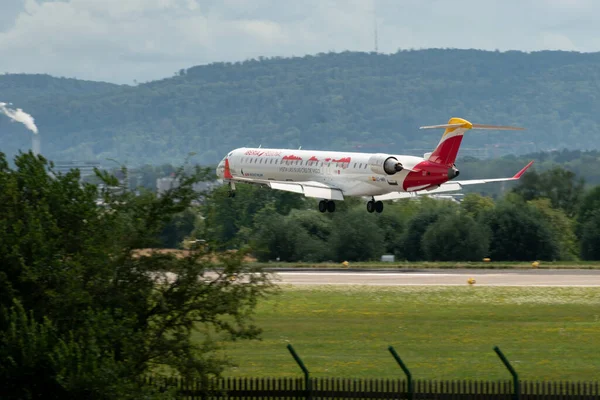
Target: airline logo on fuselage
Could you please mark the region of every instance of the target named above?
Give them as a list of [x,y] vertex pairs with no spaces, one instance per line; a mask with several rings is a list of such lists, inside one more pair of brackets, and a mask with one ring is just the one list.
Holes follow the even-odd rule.
[[246,155],[253,156],[257,156],[276,157],[281,156],[281,152],[277,151],[272,151],[266,150],[268,151],[254,150],[248,150],[243,154]]

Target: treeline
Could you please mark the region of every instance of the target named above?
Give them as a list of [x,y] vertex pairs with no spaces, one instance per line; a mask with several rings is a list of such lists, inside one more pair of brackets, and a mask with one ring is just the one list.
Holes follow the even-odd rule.
[[[502,52],[447,49],[429,49],[383,54],[348,52],[291,58],[260,59],[234,63],[217,63],[183,69],[171,78],[132,86],[104,84],[34,75],[0,75],[0,101],[12,102],[33,115],[40,128],[43,152],[54,160],[104,160],[110,157],[131,165],[168,162],[178,165],[189,151],[196,151],[199,163],[215,163],[232,148],[246,146],[337,149],[347,151],[389,151],[419,155],[431,150],[439,140],[439,132],[424,133],[417,128],[422,125],[443,123],[453,116],[463,117],[473,122],[520,125],[528,129],[520,133],[487,132],[470,135],[465,139],[462,154],[490,158],[512,153],[520,154],[555,149],[600,149],[600,99],[597,95],[600,79],[600,54],[551,51],[526,53],[514,51]],[[10,154],[30,147],[30,135],[20,126],[0,117],[0,132],[4,151]]]
[[363,201],[350,198],[343,202],[338,202],[338,210],[333,214],[317,212],[317,201],[296,195],[253,186],[238,185],[236,198],[227,196],[228,187],[218,188],[208,196],[205,205],[196,211],[203,217],[197,219],[193,237],[207,241],[218,250],[249,247],[259,261],[337,261],[378,260],[382,254],[394,254],[398,260],[416,261],[420,260],[443,261],[480,260],[486,256],[496,260],[600,260],[600,185],[586,188],[582,180],[573,173],[558,166],[542,172],[528,171],[515,187],[497,199],[474,193],[467,194],[458,202],[449,200],[423,197],[386,203],[383,214],[368,214]]

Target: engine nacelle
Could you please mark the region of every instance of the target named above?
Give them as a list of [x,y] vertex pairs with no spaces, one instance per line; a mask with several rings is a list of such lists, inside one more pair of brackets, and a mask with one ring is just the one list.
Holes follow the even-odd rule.
[[460,172],[456,167],[454,164],[452,167],[448,169],[448,179],[451,180],[458,176],[459,176]]
[[389,155],[383,154],[376,154],[369,159],[368,164],[372,172],[378,174],[393,175],[398,172],[402,171],[404,168],[400,162],[394,157]]

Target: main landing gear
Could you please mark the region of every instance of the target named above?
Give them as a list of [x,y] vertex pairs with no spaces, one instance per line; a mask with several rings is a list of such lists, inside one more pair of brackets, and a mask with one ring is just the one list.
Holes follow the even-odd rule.
[[[330,212],[330,213],[335,212],[336,207],[334,201],[330,200],[321,200],[318,205],[319,210],[321,213]],[[370,214],[374,212],[381,213],[384,207],[383,202],[371,200],[367,202],[367,210]]]
[[381,213],[383,210],[383,202],[381,201],[377,201],[371,200],[367,202],[367,210],[369,213],[378,212],[376,213]]
[[235,183],[233,182],[229,182],[229,188],[228,197],[230,198],[234,198],[236,193],[235,192]]
[[328,212],[335,212],[335,202],[330,200],[321,200],[319,203],[319,211],[323,213]]

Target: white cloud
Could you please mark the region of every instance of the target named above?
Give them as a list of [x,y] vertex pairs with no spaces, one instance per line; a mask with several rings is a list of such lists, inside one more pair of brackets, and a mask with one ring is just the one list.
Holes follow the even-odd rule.
[[[441,47],[522,50],[556,49],[590,51],[600,51],[600,36],[594,19],[600,10],[600,2],[589,0],[463,0],[459,1],[435,0],[26,0],[21,2],[21,11],[10,22],[0,26],[0,72],[31,72],[128,83],[165,77],[182,68],[217,61],[232,61],[261,56],[285,56],[311,54],[333,50],[371,51],[374,47],[374,8],[378,26],[380,52],[394,52],[400,48],[420,48]],[[15,16],[14,1],[10,5],[0,2],[0,14],[9,9]]]
[[563,50],[567,50],[578,51],[579,50],[569,38],[563,35],[550,32],[543,32],[541,35],[541,47],[551,50],[556,50],[558,49]]

